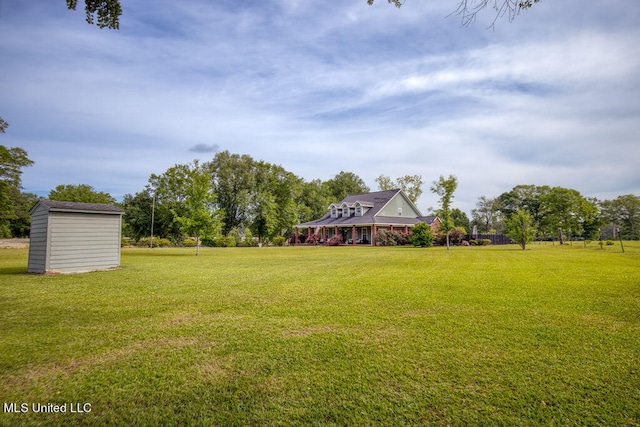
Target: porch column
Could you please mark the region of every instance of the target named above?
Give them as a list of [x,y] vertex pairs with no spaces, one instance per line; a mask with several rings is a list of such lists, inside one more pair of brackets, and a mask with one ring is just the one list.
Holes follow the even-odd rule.
[[394,230],[393,225],[390,225],[390,232],[393,232]]
[[408,232],[408,226],[405,225],[404,229],[404,233],[407,234]]
[[323,245],[327,245],[327,230],[325,225],[322,229],[323,241]]
[[357,236],[356,231],[357,233],[356,227],[354,224],[352,227],[352,244],[355,245],[356,245],[357,240]]
[[375,224],[373,224],[372,227],[372,240],[371,245],[376,246],[376,238],[375,240],[377,233],[377,228]]

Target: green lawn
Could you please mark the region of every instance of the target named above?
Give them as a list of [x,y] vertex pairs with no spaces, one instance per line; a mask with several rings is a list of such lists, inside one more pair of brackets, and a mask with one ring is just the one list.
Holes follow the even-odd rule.
[[[0,424],[226,425],[418,425],[640,425],[640,243],[625,242],[626,254],[615,246],[534,244],[524,252],[515,246],[435,248],[312,247],[203,249],[196,258],[194,249],[124,249],[121,270],[86,274],[47,276],[26,274],[28,250],[0,249]],[[32,404],[66,404],[66,413],[33,413]],[[5,413],[9,402],[28,404],[27,413]],[[85,403],[91,404],[90,413],[69,413]]]

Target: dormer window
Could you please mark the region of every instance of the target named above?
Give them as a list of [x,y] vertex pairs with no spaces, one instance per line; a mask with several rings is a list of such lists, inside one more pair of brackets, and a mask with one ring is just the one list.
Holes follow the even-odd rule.
[[358,202],[355,206],[355,216],[359,217],[362,216],[362,207]]
[[342,206],[342,217],[349,217],[349,208],[346,204]]
[[335,206],[331,206],[331,218],[337,218],[338,214],[337,216],[337,207]]

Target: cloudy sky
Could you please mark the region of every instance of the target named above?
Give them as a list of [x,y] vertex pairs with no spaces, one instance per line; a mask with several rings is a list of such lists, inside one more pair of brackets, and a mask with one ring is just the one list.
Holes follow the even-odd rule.
[[174,164],[211,159],[221,149],[278,164],[307,180],[330,178],[342,170],[356,173],[375,191],[377,175],[421,174],[426,184],[418,206],[425,212],[437,203],[428,186],[441,175],[456,175],[459,182],[454,205],[469,213],[480,195],[494,197],[520,183],[574,188],[586,196],[607,199],[632,193],[640,196],[640,2],[617,0],[543,0],[511,21],[501,18],[493,29],[488,29],[496,14],[487,8],[475,24],[464,28],[453,13],[459,0],[407,0],[400,10],[381,0],[369,7],[364,0],[317,1],[305,0],[121,0],[123,11],[118,31],[85,24],[82,0],[76,12],[67,10],[63,0],[0,0],[0,114],[10,125],[0,144],[25,148],[35,165],[23,173],[24,190],[43,196],[59,184],[88,184],[120,200],[124,194],[142,191],[151,173],[161,173]]

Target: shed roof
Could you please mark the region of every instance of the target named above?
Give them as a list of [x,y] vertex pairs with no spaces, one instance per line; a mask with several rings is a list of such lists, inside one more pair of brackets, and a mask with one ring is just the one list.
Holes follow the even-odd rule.
[[32,213],[39,206],[44,206],[47,211],[64,212],[74,212],[97,213],[117,215],[123,215],[124,210],[113,205],[105,204],[83,203],[77,202],[55,201],[44,199],[40,199],[29,212]]

